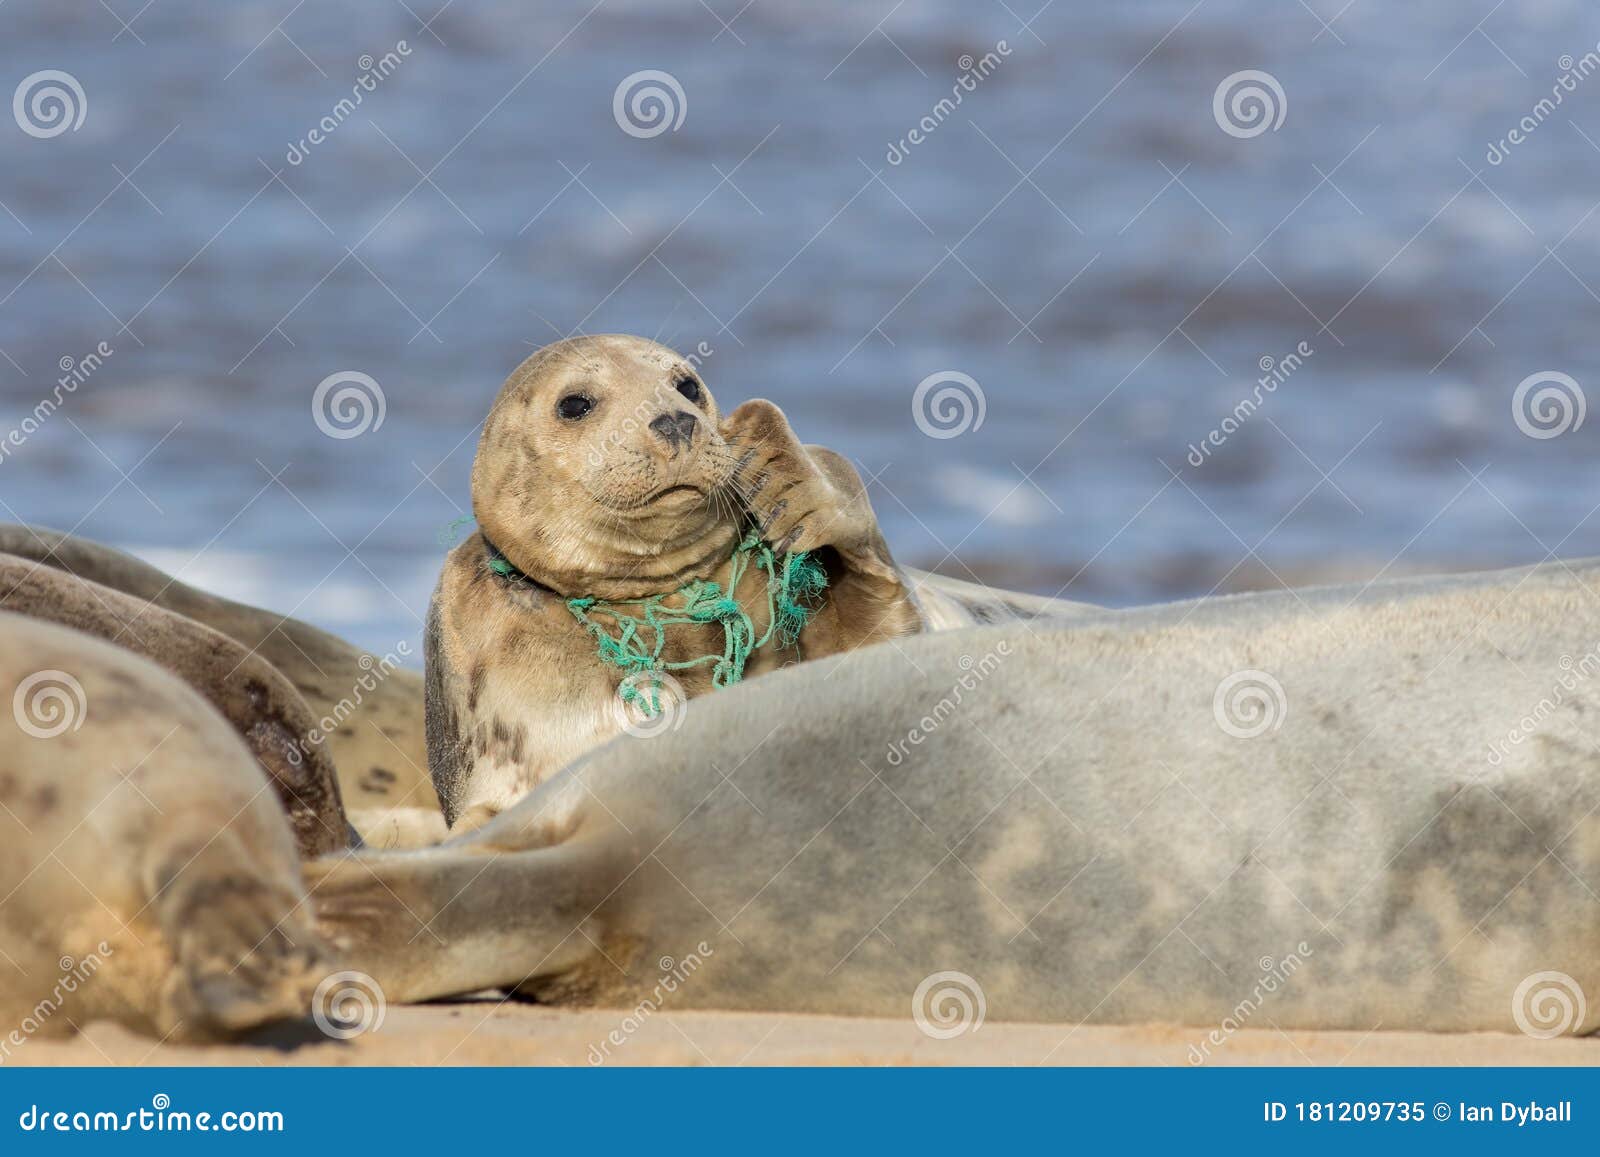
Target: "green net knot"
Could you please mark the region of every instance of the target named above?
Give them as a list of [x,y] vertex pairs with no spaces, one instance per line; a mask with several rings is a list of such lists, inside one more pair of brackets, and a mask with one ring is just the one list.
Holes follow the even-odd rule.
[[[828,583],[825,569],[809,552],[794,552],[779,559],[754,529],[735,548],[727,589],[712,580],[695,580],[669,595],[610,601],[589,596],[567,599],[567,608],[596,641],[599,660],[624,672],[626,676],[712,665],[712,685],[721,688],[741,682],[750,657],[776,639],[780,647],[793,647],[820,605]],[[672,663],[663,658],[671,628],[720,624],[723,636],[723,651]],[[753,619],[734,595],[752,560],[766,575],[768,629],[758,640]],[[660,713],[659,680],[625,679],[620,689],[623,702],[652,717]],[[489,565],[499,573],[507,574],[511,564],[497,557]]]

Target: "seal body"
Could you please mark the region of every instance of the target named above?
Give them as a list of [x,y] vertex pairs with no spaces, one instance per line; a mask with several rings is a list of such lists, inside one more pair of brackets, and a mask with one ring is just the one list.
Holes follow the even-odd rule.
[[[697,579],[730,587],[736,547],[753,526],[778,552],[811,551],[828,573],[827,596],[794,646],[766,646],[750,657],[744,676],[914,633],[924,626],[915,598],[885,547],[860,479],[844,459],[821,447],[800,444],[776,405],[755,400],[724,416],[696,369],[677,353],[644,339],[613,335],[562,341],[531,356],[506,381],[485,423],[473,469],[473,508],[481,530],[450,552],[432,601],[426,627],[427,729],[430,771],[447,819],[458,833],[481,825],[582,753],[623,731],[659,728],[621,686],[626,672],[601,663],[596,642],[567,608],[572,597],[624,600],[668,594]],[[674,726],[683,703],[713,689],[712,665],[675,669],[659,686],[650,679],[653,714]],[[683,627],[672,635],[660,659],[671,666],[724,653],[722,627],[711,624]],[[765,573],[751,566],[731,591],[763,636],[770,624]]]
[[274,667],[233,640],[193,620],[71,574],[0,553],[0,608],[82,631],[153,660],[201,693],[226,719],[251,750],[288,817],[301,855],[308,858],[350,846],[353,834],[346,819],[334,765],[328,751],[312,741],[316,725],[302,697]]
[[[353,855],[312,864],[321,926],[396,997],[413,1000],[506,985],[544,1000],[935,1017],[916,1003],[954,986],[993,1020],[1232,1025],[1254,1018],[1285,1028],[1515,1030],[1550,1014],[1541,985],[1566,988],[1570,1031],[1600,1024],[1600,756],[1591,735],[1600,705],[1600,560],[1500,573],[1242,596],[1082,618],[1075,627],[1022,624],[935,633],[772,674],[695,702],[678,731],[603,745],[478,831],[423,854]],[[661,994],[662,975],[693,955],[696,970]]]
[[[132,652],[50,623],[0,612],[0,684],[12,709],[0,711],[0,936],[5,946],[7,979],[0,987],[0,1018],[23,1034],[70,1032],[73,1025],[104,1017],[160,1037],[206,1041],[307,1012],[314,984],[332,968],[326,948],[311,925],[294,838],[261,767],[234,729],[186,683]],[[8,1052],[18,1047],[15,1032],[0,1045]]]
[[[330,750],[350,820],[371,846],[419,846],[442,837],[444,825],[427,771],[421,672],[396,665],[391,656],[376,658],[332,635],[288,617],[214,596],[189,586],[130,555],[95,542],[42,527],[0,524],[0,553],[28,561],[30,582],[40,583],[51,573],[64,573],[138,601],[117,612],[122,617],[105,636],[129,647],[148,632],[147,619],[171,623],[175,616],[221,634],[252,657],[252,666],[268,665],[303,697],[311,715],[300,731],[315,732],[315,746]],[[14,588],[7,607],[28,614],[42,599],[21,597]],[[82,597],[92,613],[105,611],[94,598]],[[191,648],[184,644],[165,647],[170,656]]]

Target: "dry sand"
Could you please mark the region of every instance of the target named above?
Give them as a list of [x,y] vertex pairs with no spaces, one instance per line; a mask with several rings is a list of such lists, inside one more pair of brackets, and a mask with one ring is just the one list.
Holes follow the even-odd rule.
[[[985,1023],[977,1031],[947,1041],[927,1037],[911,1021],[768,1014],[663,1011],[647,1018],[603,1063],[630,1065],[1190,1065],[1190,1044],[1199,1044],[1207,1030],[1167,1026],[1111,1027]],[[623,1022],[621,1010],[569,1010],[487,1002],[390,1008],[380,1028],[349,1041],[318,1043],[286,1051],[258,1046],[193,1047],[159,1043],[109,1024],[92,1024],[72,1040],[29,1040],[7,1063],[26,1065],[591,1065],[597,1048]],[[1371,1032],[1285,1032],[1247,1028],[1213,1051],[1211,1065],[1600,1065],[1600,1040],[1537,1040],[1522,1035]]]

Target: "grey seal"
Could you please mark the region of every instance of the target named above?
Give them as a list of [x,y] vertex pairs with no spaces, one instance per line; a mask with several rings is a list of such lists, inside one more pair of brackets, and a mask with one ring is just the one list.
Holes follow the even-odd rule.
[[34,1033],[62,1033],[93,1018],[110,1018],[157,1037],[187,1040],[223,1039],[264,1024],[305,1017],[315,985],[331,970],[331,955],[312,925],[293,832],[259,764],[234,729],[192,687],[146,659],[75,630],[0,611],[0,868],[0,946],[7,979],[0,987],[1,1052],[8,1056]]
[[1531,999],[1551,983],[1568,993],[1568,1029],[1592,1031],[1600,1014],[1600,743],[1600,560],[1493,573],[1230,597],[1078,619],[1079,626],[1004,626],[929,634],[782,671],[694,702],[681,729],[644,739],[623,737],[588,754],[481,829],[426,852],[338,856],[310,864],[321,928],[396,998],[414,1001],[497,986],[538,998],[631,1007],[660,996],[665,962],[697,957],[693,977],[672,986],[672,1006],[903,1016],[934,990],[957,983],[996,1020],[1221,1025],[1250,1019],[1287,1028],[1477,1030],[1525,1028],[1550,1002]]

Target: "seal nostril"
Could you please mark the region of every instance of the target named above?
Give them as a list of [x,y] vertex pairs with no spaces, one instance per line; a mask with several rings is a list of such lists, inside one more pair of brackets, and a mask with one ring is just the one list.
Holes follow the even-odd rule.
[[684,412],[669,415],[663,414],[649,422],[649,429],[675,450],[680,447],[690,445],[697,425],[696,415]]

